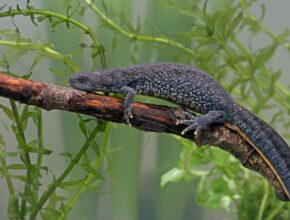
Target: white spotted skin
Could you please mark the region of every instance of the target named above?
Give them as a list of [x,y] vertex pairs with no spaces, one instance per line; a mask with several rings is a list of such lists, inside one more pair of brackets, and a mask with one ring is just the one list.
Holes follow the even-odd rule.
[[236,105],[234,101],[219,83],[207,74],[190,66],[178,64],[159,63],[161,64],[151,64],[139,65],[127,68],[126,71],[134,72],[138,77],[127,84],[133,88],[140,94],[150,96],[159,97],[171,101],[184,107],[201,113],[206,113],[213,110],[231,111],[233,106]]

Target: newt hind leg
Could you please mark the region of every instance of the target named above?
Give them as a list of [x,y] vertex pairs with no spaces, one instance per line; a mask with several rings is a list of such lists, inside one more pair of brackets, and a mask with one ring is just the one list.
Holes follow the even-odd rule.
[[195,130],[195,133],[193,134],[197,135],[203,130],[207,129],[211,124],[216,123],[221,123],[225,122],[225,117],[226,115],[224,111],[214,110],[212,111],[211,111],[206,114],[196,118],[192,117],[188,117],[191,119],[187,120],[181,120],[176,122],[176,124],[183,124],[188,126],[183,130],[181,134],[183,135],[187,132],[191,130]]

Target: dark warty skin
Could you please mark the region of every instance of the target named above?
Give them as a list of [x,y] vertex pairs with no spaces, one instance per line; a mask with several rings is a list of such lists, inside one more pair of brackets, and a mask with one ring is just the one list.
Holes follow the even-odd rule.
[[121,93],[126,94],[124,105],[124,116],[128,124],[130,124],[129,119],[131,116],[131,108],[135,95],[139,94],[154,97],[162,98],[177,104],[189,110],[203,114],[204,115],[194,120],[186,120],[177,123],[189,125],[183,132],[184,133],[195,128],[195,132],[199,132],[211,125],[213,123],[222,123],[226,126],[240,133],[247,141],[265,160],[279,181],[286,195],[277,194],[279,198],[286,201],[290,201],[290,149],[286,142],[280,137],[278,133],[265,122],[244,108],[238,105],[219,83],[207,74],[188,65],[168,63],[156,63],[154,64],[145,64],[122,68],[117,68],[99,71],[94,73],[88,72],[83,72],[70,77],[70,83],[74,88],[86,91],[100,91],[106,93]]

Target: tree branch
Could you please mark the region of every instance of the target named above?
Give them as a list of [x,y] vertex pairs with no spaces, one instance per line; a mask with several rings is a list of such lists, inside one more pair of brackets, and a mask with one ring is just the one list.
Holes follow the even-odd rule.
[[[123,100],[112,97],[104,96],[85,92],[65,87],[28,80],[23,79],[10,76],[4,73],[0,73],[0,96],[15,100],[29,105],[33,105],[48,110],[56,109],[80,113],[97,117],[106,120],[119,123],[125,123],[123,116]],[[273,185],[280,198],[286,197],[281,186],[274,174],[260,155],[237,133],[222,125],[215,125],[209,130],[203,132],[201,136],[195,136],[190,132],[186,133],[183,137],[193,140],[200,146],[206,144],[214,145],[230,153],[240,160],[244,166],[261,174]],[[180,120],[185,119],[185,111],[181,108],[174,108],[158,105],[147,104],[135,102],[132,108],[133,117],[130,121],[133,127],[142,130],[148,131],[172,133],[181,136],[181,131],[185,128],[184,125],[176,125],[176,120]]]

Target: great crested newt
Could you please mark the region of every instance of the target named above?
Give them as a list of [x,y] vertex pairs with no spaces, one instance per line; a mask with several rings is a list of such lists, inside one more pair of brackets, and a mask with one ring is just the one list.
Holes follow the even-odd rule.
[[188,125],[182,133],[195,129],[195,132],[200,132],[209,126],[214,123],[222,123],[227,127],[237,132],[252,146],[265,161],[278,180],[283,190],[283,194],[276,193],[280,199],[286,201],[290,201],[290,148],[277,132],[269,125],[246,109],[236,103],[233,99],[219,83],[206,73],[187,65],[170,63],[154,63],[152,64],[144,64],[121,68],[116,68],[93,72],[84,72],[71,76],[69,80],[72,87],[86,91],[98,91],[106,93],[121,93],[126,94],[124,105],[124,116],[128,124],[130,123],[131,109],[135,95],[138,94],[165,99],[177,104],[185,108],[203,114],[195,120],[186,120],[179,122]]

